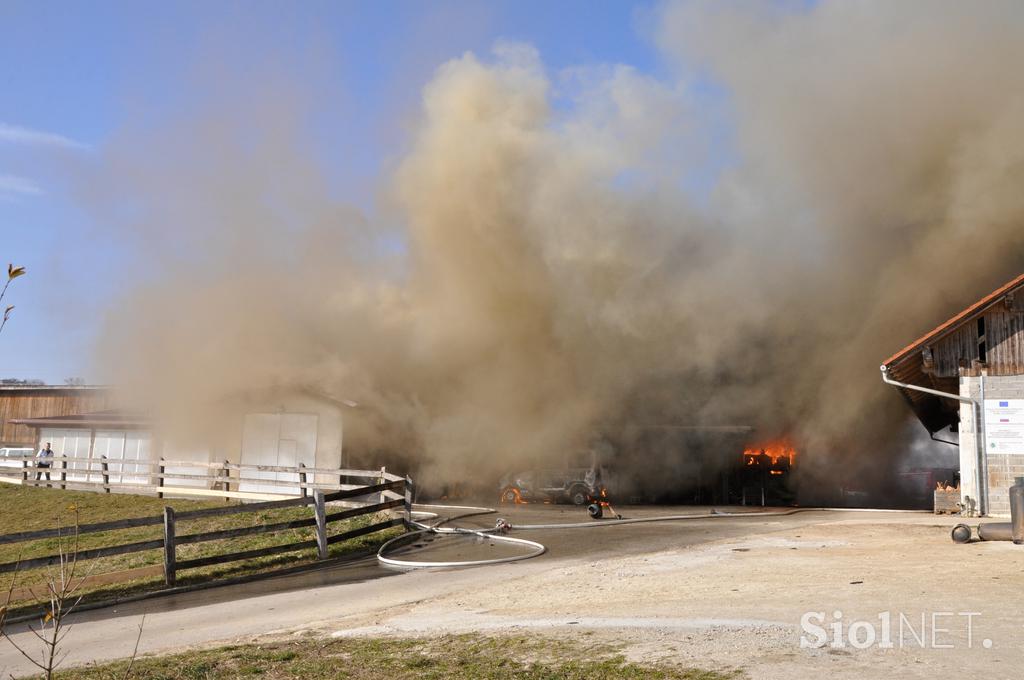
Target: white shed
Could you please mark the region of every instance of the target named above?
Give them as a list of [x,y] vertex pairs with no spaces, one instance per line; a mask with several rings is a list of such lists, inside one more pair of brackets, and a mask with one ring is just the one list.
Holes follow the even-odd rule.
[[[153,417],[122,411],[112,411],[19,420],[15,422],[34,428],[37,434],[36,448],[49,441],[55,454],[98,460],[104,456],[110,461],[151,460],[162,458],[171,461],[205,462],[226,462],[249,465],[294,467],[303,464],[308,467],[336,469],[342,467],[342,402],[317,393],[295,389],[254,391],[221,403],[213,425],[205,427],[202,435],[180,436]],[[148,467],[127,465],[111,467],[121,472],[110,481],[128,483],[148,483]],[[294,473],[250,472],[246,476],[281,481],[296,481]],[[241,484],[240,491],[288,493],[287,488],[266,486],[251,482]],[[69,465],[68,478],[71,482],[78,477],[73,471],[88,465],[83,462]],[[169,466],[166,472],[187,474],[193,470]]]

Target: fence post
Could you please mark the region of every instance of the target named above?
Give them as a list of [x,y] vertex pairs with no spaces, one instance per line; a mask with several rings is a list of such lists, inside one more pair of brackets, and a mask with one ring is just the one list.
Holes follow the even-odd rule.
[[67,461],[67,457],[63,455],[61,462],[61,468],[60,479],[61,483],[60,487],[62,490],[66,489],[66,479]]
[[[230,461],[226,459],[223,462],[223,466],[220,471],[224,481],[222,482],[223,490],[230,493],[230,471],[228,467]],[[230,502],[230,496],[225,495],[225,502]]]
[[169,507],[164,507],[164,567],[165,581],[166,585],[171,587],[175,586],[176,574],[175,533],[175,517],[173,508]]
[[[382,466],[380,470],[380,476],[377,484],[384,484],[385,480],[386,467]],[[383,503],[385,500],[385,496],[383,491],[380,491],[379,494],[378,503]]]
[[28,460],[23,458],[22,463],[23,470],[22,475],[22,480],[23,484],[27,484],[28,480]]
[[407,530],[411,528],[412,516],[413,490],[413,480],[407,475],[405,479],[405,500],[404,498],[405,525]]
[[104,454],[101,457],[101,466],[103,487],[105,493],[110,493],[109,478],[109,472],[107,458]]
[[323,491],[316,489],[313,491],[314,505],[314,510],[316,522],[316,536],[318,551],[318,559],[322,560],[327,559],[328,555],[327,529],[325,504]]
[[[162,489],[164,485],[164,475],[165,469],[164,462],[164,458],[160,457],[159,461],[160,461],[158,468],[158,487]],[[163,492],[159,491],[157,494],[158,498],[163,498]],[[123,480],[123,462],[122,464],[122,482]]]
[[305,470],[306,465],[300,461],[299,466],[299,472],[298,472],[300,487],[301,497],[308,497],[307,478],[307,474]]

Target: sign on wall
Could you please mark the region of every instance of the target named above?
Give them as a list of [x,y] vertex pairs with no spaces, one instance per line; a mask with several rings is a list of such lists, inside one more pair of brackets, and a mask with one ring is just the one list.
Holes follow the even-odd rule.
[[986,449],[989,453],[1002,454],[1015,454],[1024,455],[1024,399],[985,399],[985,423]]

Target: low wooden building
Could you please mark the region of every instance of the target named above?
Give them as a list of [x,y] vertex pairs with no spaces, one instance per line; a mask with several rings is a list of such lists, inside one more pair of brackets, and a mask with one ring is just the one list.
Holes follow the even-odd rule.
[[[219,405],[217,418],[200,432],[185,433],[168,427],[148,414],[114,410],[15,418],[11,425],[24,428],[30,433],[22,445],[35,448],[48,441],[56,454],[80,458],[69,469],[87,469],[102,458],[120,462],[116,470],[130,483],[144,483],[148,476],[148,466],[134,465],[128,461],[153,461],[161,458],[183,464],[168,466],[168,473],[186,475],[194,471],[187,467],[188,462],[226,462],[250,465],[291,467],[340,468],[342,464],[342,410],[347,404],[324,395],[300,389],[254,391],[228,399]],[[276,487],[252,481],[238,490],[272,493]],[[275,481],[287,473],[257,472],[255,477]]]
[[886,359],[882,365],[883,378],[898,388],[915,414],[932,435],[946,428],[957,433],[960,451],[961,501],[966,508],[975,508],[980,514],[1009,515],[1008,490],[1016,476],[1024,476],[1024,274],[993,292]]
[[34,447],[36,443],[36,433],[34,429],[24,424],[13,422],[17,420],[48,417],[67,416],[110,409],[113,405],[112,391],[107,388],[98,386],[30,385],[0,385],[0,447]]

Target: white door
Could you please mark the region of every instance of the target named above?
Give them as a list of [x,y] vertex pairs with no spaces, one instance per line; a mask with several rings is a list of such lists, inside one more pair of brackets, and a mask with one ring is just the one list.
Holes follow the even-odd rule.
[[135,469],[126,470],[123,462],[124,456],[124,431],[103,431],[97,430],[93,450],[93,459],[99,461],[102,457],[106,457],[108,461],[109,480],[113,484],[123,484],[136,483],[128,481]]
[[[151,461],[151,437],[149,432],[139,431],[125,431],[124,438],[123,456],[124,460]],[[158,468],[147,465],[130,465],[126,463],[122,471],[126,477],[124,483],[137,484],[150,484],[151,479],[150,474],[158,472]],[[153,481],[158,483],[158,479]]]
[[[318,418],[316,414],[282,413],[278,414],[246,414],[243,426],[241,461],[242,465],[258,465],[295,467],[301,463],[311,468],[315,464]],[[275,484],[260,484],[257,480],[240,483],[239,489],[243,491],[298,495],[301,488]],[[244,470],[243,477],[250,479],[283,482],[298,482],[298,473]]]
[[130,461],[148,461],[150,457],[150,433],[140,431],[107,431],[97,430],[93,448],[93,467],[97,468],[102,455],[107,458],[109,476],[110,482],[128,485],[150,485],[150,472],[156,472],[156,468],[151,468],[147,465],[140,465]]
[[[65,456],[88,459],[90,454],[91,431],[78,429],[59,429],[43,428],[40,432],[40,441],[42,446],[49,441],[55,456]],[[67,463],[67,479],[73,481],[86,481],[89,476],[93,481],[99,481],[99,474],[89,475],[88,470],[90,464],[88,460],[75,460]],[[60,464],[54,463],[54,469],[50,471],[59,473]]]

